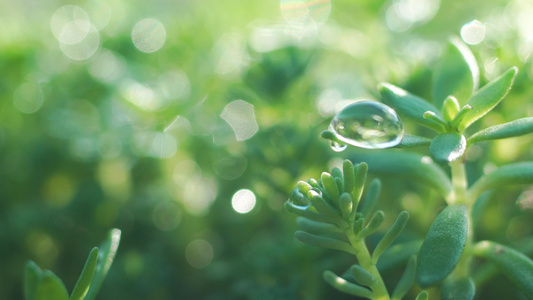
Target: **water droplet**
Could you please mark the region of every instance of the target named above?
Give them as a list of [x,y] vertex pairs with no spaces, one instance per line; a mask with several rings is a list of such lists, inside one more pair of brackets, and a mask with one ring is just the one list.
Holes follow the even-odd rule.
[[398,116],[393,109],[381,103],[373,101],[357,101],[347,106],[335,115],[329,126],[329,130],[334,133],[339,140],[345,143],[358,147],[369,149],[380,149],[392,147],[400,143],[403,137],[404,132],[402,123]]
[[335,141],[330,141],[330,146],[332,150],[336,152],[340,152],[344,151],[347,147],[347,145],[345,144],[341,144]]

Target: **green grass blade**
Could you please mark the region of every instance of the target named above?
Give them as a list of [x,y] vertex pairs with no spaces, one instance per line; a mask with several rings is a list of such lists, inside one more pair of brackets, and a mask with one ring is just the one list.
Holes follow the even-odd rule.
[[102,283],[106,276],[112,264],[119,246],[121,234],[121,231],[118,229],[112,229],[109,233],[106,241],[99,247],[99,251],[98,262],[94,276],[88,292],[85,298],[87,300],[94,300],[100,288]]
[[475,286],[474,281],[469,276],[465,278],[453,279],[445,281],[441,288],[441,296],[442,300],[453,300],[457,299],[466,300],[472,300],[475,294]]
[[476,244],[474,248],[474,255],[482,257],[486,259],[492,263],[508,278],[526,295],[533,296],[533,261],[522,253],[509,247],[490,241],[483,241]]
[[85,297],[90,287],[96,269],[98,258],[98,248],[94,247],[91,251],[88,257],[84,267],[70,297],[70,300],[83,300]]
[[35,297],[36,300],[68,300],[68,292],[63,283],[54,273],[46,269],[42,274],[42,278],[36,292]]
[[338,290],[352,295],[366,298],[370,299],[374,299],[373,293],[368,289],[358,285],[354,283],[349,282],[342,278],[337,276],[333,272],[329,271],[324,271],[323,276],[324,280]]
[[426,111],[431,111],[440,117],[440,111],[429,102],[398,87],[387,83],[381,83],[378,88],[384,103],[392,107],[402,117],[408,118],[422,125],[437,131],[442,130],[438,125],[431,120],[424,118],[423,116]]
[[460,124],[458,129],[461,132],[471,124],[486,114],[491,110],[506,96],[512,85],[518,71],[518,70],[515,66],[507,71],[501,76],[490,82],[480,89],[468,100],[467,104],[471,106],[472,110],[467,113]]
[[499,139],[502,139],[519,136],[531,133],[533,133],[533,117],[529,117],[520,119],[519,119],[506,123],[490,127],[480,131],[471,136],[467,141],[468,145],[483,141]]
[[40,282],[42,277],[42,270],[32,261],[28,261],[26,265],[24,284],[25,300],[34,300]]
[[454,96],[464,103],[479,86],[479,68],[474,56],[468,47],[458,38],[452,38],[445,53],[440,59],[433,75],[432,88],[432,94],[435,106],[441,108],[444,101],[450,94]]
[[465,137],[458,133],[444,133],[438,135],[431,141],[430,150],[432,155],[437,161],[450,163],[462,157],[465,152],[467,143]]
[[418,254],[417,277],[418,284],[422,287],[434,285],[445,279],[455,267],[461,256],[466,242],[468,227],[467,209],[466,205],[450,205],[441,212],[431,226],[423,243]]
[[483,176],[474,183],[468,192],[470,199],[477,199],[485,190],[497,188],[507,185],[522,184],[528,184],[533,183],[533,162],[522,162],[503,166],[490,173]]

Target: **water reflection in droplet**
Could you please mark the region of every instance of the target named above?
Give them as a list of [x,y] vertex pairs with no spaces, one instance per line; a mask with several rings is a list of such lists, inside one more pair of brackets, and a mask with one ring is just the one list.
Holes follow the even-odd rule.
[[329,130],[334,133],[339,140],[345,143],[358,147],[370,149],[379,149],[392,147],[400,143],[403,136],[403,125],[395,111],[389,107],[381,103],[372,101],[357,101],[347,106],[341,111],[335,115],[329,126]]
[[238,213],[243,214],[250,213],[248,212],[252,211],[255,206],[256,202],[256,198],[255,194],[251,191],[247,189],[241,189],[234,194],[232,198],[232,206],[234,210]]
[[31,82],[27,82],[20,85],[15,91],[13,98],[13,105],[21,112],[27,114],[35,113],[41,108],[44,102],[43,94],[40,85],[37,83]]
[[225,120],[232,128],[235,133],[236,139],[239,141],[245,140],[250,138],[259,130],[255,117],[253,105],[246,102],[242,100],[236,100],[226,105],[221,114],[221,118]]
[[347,145],[345,144],[341,144],[335,141],[330,141],[329,143],[332,150],[336,152],[341,152],[347,149]]
[[485,25],[480,22],[476,20],[473,21],[468,23],[463,26],[461,30],[461,37],[464,41],[466,43],[471,45],[475,45],[481,43],[485,37]]
[[162,23],[154,19],[144,19],[138,22],[134,27],[132,31],[131,36],[133,42],[136,48],[143,52],[150,53],[154,52],[158,50],[164,45],[166,38],[166,33],[165,28]]

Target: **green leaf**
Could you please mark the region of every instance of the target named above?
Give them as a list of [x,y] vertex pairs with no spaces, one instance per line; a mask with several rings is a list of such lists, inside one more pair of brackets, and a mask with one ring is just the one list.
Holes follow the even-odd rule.
[[302,242],[306,243],[313,246],[326,248],[344,251],[349,253],[355,255],[355,249],[351,246],[345,242],[332,238],[315,235],[304,231],[299,230],[295,232],[295,237]]
[[409,135],[404,135],[401,141],[395,148],[409,148],[420,147],[429,146],[431,142],[431,140],[427,138],[417,136]]
[[344,160],[343,163],[343,169],[344,187],[344,191],[350,194],[353,191],[355,182],[354,171],[354,167],[351,161],[349,160]]
[[369,186],[367,194],[364,200],[361,205],[360,210],[360,212],[363,218],[365,218],[369,217],[377,202],[381,189],[381,182],[378,178],[374,178],[371,182]]
[[471,96],[473,91],[477,89],[479,85],[479,69],[474,56],[468,47],[458,38],[452,38],[444,55],[440,59],[433,76],[432,89],[434,103],[436,107],[442,107],[444,101],[448,96],[452,95],[464,102]]
[[342,193],[339,199],[339,208],[341,212],[342,216],[346,221],[350,221],[350,216],[353,210],[353,203],[352,198],[349,193],[345,192],[343,193]]
[[89,289],[96,269],[98,257],[98,248],[94,247],[91,251],[88,257],[84,267],[70,297],[70,300],[83,300],[85,297]]
[[110,231],[106,240],[99,248],[99,253],[98,262],[95,273],[88,292],[85,298],[87,300],[94,300],[99,290],[101,285],[107,274],[113,262],[119,246],[121,235],[121,231],[115,228]]
[[482,117],[495,107],[507,94],[511,87],[518,70],[515,66],[507,71],[501,76],[490,82],[480,89],[468,100],[467,104],[471,106],[472,110],[467,113],[460,124],[458,129],[461,132],[475,121]]
[[402,211],[398,216],[395,222],[389,229],[377,245],[372,254],[372,260],[373,264],[377,263],[380,256],[391,244],[398,236],[403,230],[407,222],[410,214],[406,211]]
[[303,206],[297,205],[288,201],[284,202],[284,206],[288,211],[309,219],[320,222],[333,222],[327,217],[322,215],[315,212],[311,210],[311,206],[309,205]]
[[361,162],[355,170],[354,179],[354,188],[352,192],[353,209],[349,219],[353,222],[355,218],[356,211],[360,201],[366,181],[368,170],[368,166],[366,162]]
[[42,277],[42,270],[32,261],[28,261],[26,265],[24,284],[25,300],[34,300],[40,282]]
[[462,205],[451,205],[445,208],[437,217],[431,226],[425,239],[422,245],[418,256],[417,279],[418,284],[422,287],[434,285],[443,280],[450,274],[459,260],[466,242],[468,228],[467,207]]
[[313,190],[308,193],[308,199],[310,200],[314,207],[319,213],[328,218],[334,222],[339,221],[343,218],[339,215],[339,212],[329,204],[327,200],[326,200],[314,190]]
[[381,256],[377,264],[377,268],[382,272],[399,266],[406,262],[411,256],[418,253],[423,242],[423,240],[414,240],[416,241],[405,242],[407,243],[396,244],[388,248]]
[[415,299],[416,300],[427,300],[429,297],[427,291],[424,290],[420,292]]
[[431,120],[424,118],[423,116],[426,111],[430,111],[440,116],[440,111],[427,101],[421,98],[411,94],[400,88],[391,84],[386,83],[382,83],[377,87],[381,95],[383,102],[395,109],[400,116],[408,118],[422,125],[440,132],[441,128],[438,126]]
[[475,285],[471,277],[463,278],[449,280],[445,281],[441,288],[441,294],[442,300],[453,300],[457,299],[466,300],[472,300],[475,294]]
[[372,286],[375,282],[375,277],[365,269],[361,266],[356,264],[350,268],[350,272],[353,277],[358,284],[365,286]]
[[372,291],[368,289],[358,285],[354,283],[349,282],[342,278],[337,276],[333,272],[329,271],[325,271],[323,274],[324,280],[338,290],[352,295],[366,298],[370,299],[374,298]]
[[369,235],[373,233],[382,225],[385,218],[385,215],[383,211],[379,210],[373,215],[369,223],[368,224],[357,236],[358,239],[363,239]]
[[38,300],[68,300],[68,293],[62,281],[52,272],[46,269],[42,274],[42,278],[36,292],[35,299]]
[[321,178],[322,186],[323,184],[325,190],[329,196],[333,201],[334,204],[338,203],[339,197],[340,195],[339,190],[335,181],[335,180],[332,175],[326,172],[321,173]]
[[444,120],[451,123],[460,110],[460,105],[457,99],[453,96],[448,96],[444,101],[441,111],[443,116]]
[[474,183],[468,192],[470,199],[476,199],[483,191],[490,189],[498,188],[502,186],[516,184],[528,184],[533,183],[533,162],[522,162],[503,166],[490,173],[483,176]]
[[526,295],[533,296],[533,261],[525,255],[518,251],[503,245],[489,241],[483,241],[476,244],[474,248],[474,255],[482,257],[486,259],[498,267],[499,270],[508,278]]
[[408,291],[412,286],[415,280],[416,264],[416,257],[414,254],[409,260],[406,268],[403,274],[393,292],[391,299],[395,299],[400,300]]
[[441,195],[445,196],[452,191],[451,183],[448,177],[440,167],[434,163],[427,157],[414,153],[402,152],[395,150],[380,150],[382,151],[364,152],[360,152],[354,157],[356,161],[365,161],[368,163],[370,172],[376,174],[402,178],[411,182],[417,182],[433,188],[440,192]]
[[304,231],[317,235],[328,234],[342,233],[342,231],[335,225],[328,223],[319,222],[315,221],[302,217],[297,217],[296,222],[299,228]]
[[497,139],[502,139],[519,136],[531,133],[533,133],[533,117],[519,119],[506,123],[490,127],[480,131],[471,136],[467,141],[468,145],[478,142]]
[[462,157],[466,149],[466,140],[464,136],[458,133],[443,133],[435,137],[431,142],[430,147],[430,151],[433,157],[438,161],[447,162],[449,163],[455,161],[461,157]]

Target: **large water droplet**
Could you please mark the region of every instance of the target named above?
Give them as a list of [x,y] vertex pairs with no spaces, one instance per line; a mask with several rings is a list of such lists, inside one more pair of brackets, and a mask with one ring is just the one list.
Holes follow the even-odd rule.
[[336,152],[340,152],[344,151],[347,147],[347,145],[346,144],[342,144],[335,141],[330,141],[330,146],[332,150]]
[[392,147],[400,143],[404,135],[403,125],[399,117],[393,109],[381,103],[372,101],[357,101],[347,106],[335,115],[329,126],[329,131],[333,132],[340,141],[358,147],[370,149],[380,149]]

